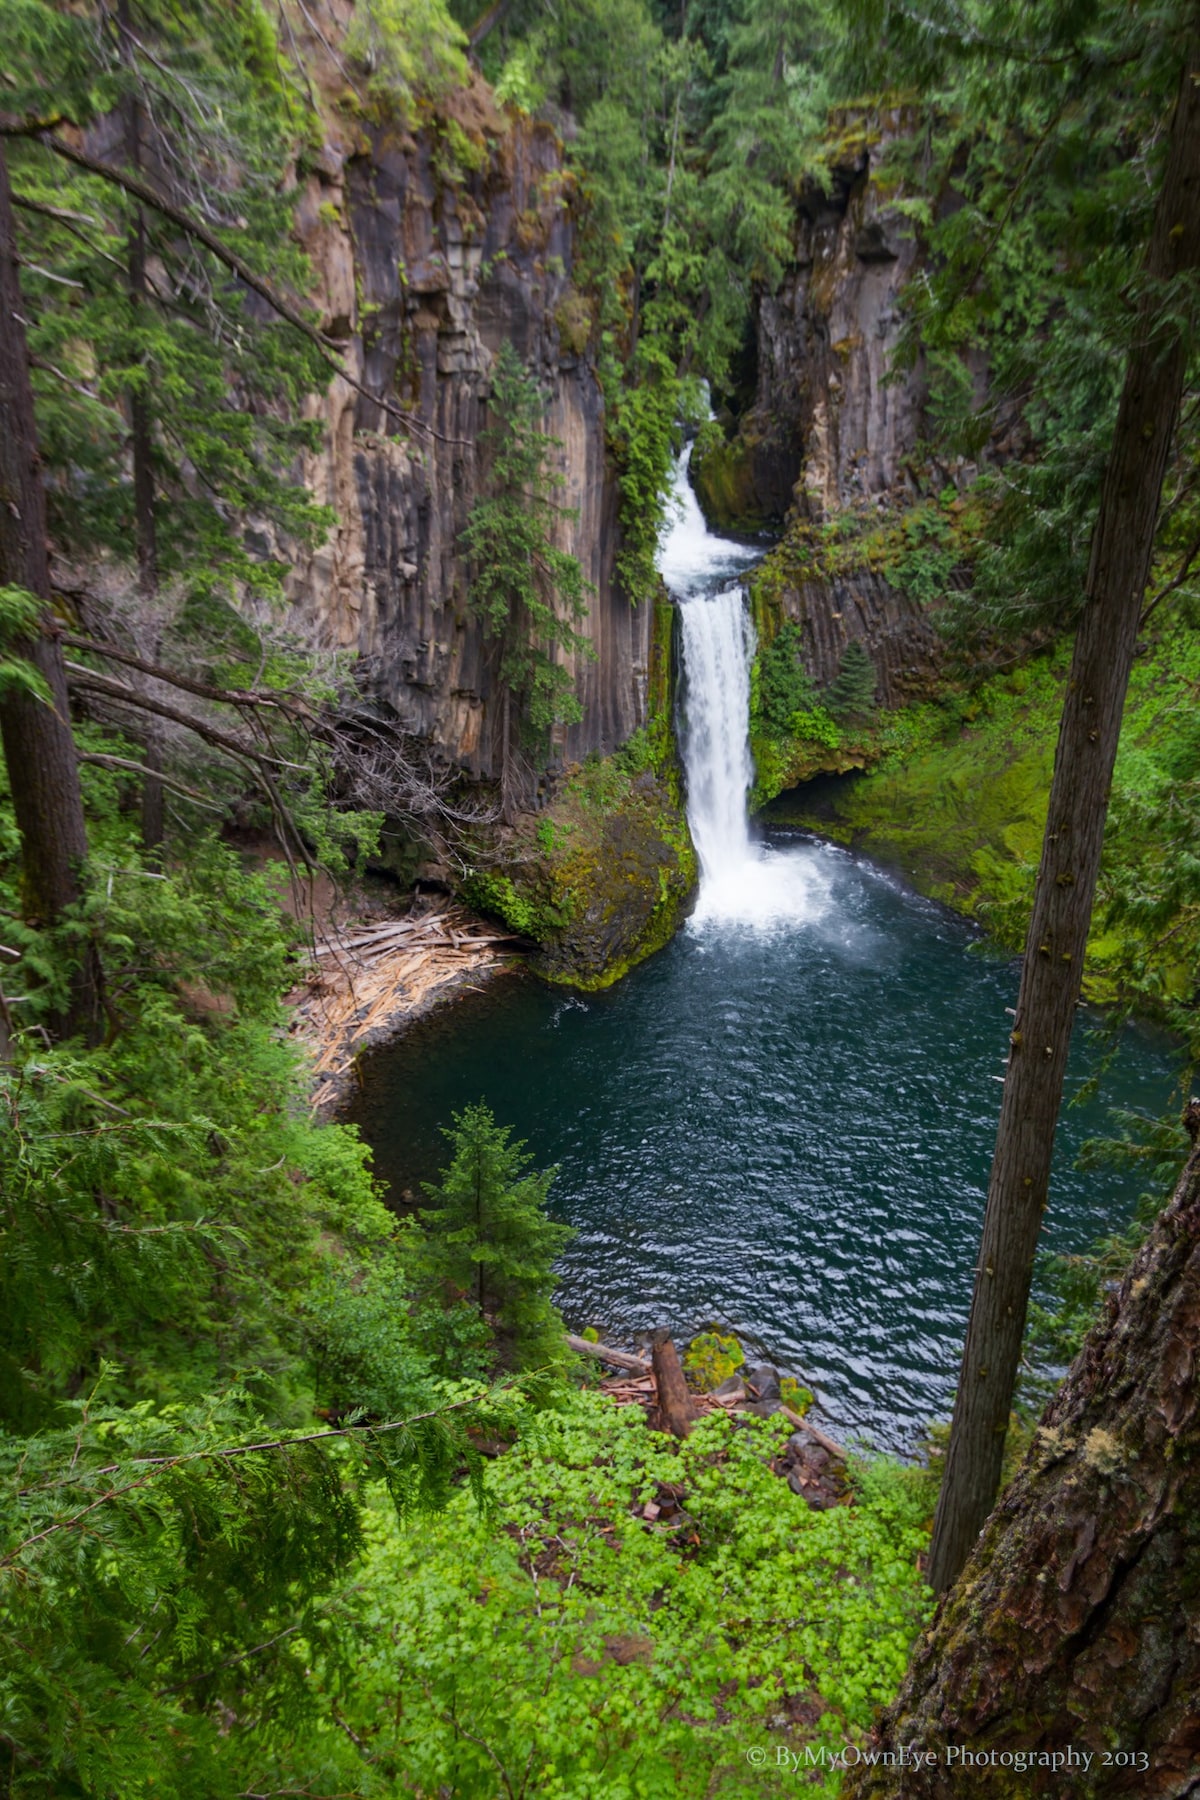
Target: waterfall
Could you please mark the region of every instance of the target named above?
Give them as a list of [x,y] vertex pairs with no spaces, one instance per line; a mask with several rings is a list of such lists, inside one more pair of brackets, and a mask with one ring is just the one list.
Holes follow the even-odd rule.
[[753,775],[748,735],[750,661],[753,651],[753,632],[745,613],[741,590],[734,586],[710,597],[690,597],[680,605],[683,656],[687,680],[684,750],[688,781],[688,816],[705,886],[731,879],[752,857],[746,802]]
[[710,533],[687,477],[688,450],[676,464],[673,514],[659,547],[659,568],[680,609],[685,721],[682,746],[686,771],[688,823],[700,863],[700,891],[693,922],[756,929],[788,928],[821,915],[828,899],[828,882],[810,854],[793,849],[781,854],[751,838],[747,801],[754,774],[749,742],[750,667],[754,652],[754,636],[741,589],[730,580],[757,560],[756,551]]

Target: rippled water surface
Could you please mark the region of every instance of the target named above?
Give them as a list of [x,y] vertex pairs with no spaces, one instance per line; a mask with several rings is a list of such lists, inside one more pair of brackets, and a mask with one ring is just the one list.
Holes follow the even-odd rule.
[[[445,1160],[437,1124],[480,1096],[528,1142],[540,1165],[559,1164],[553,1209],[580,1232],[562,1263],[559,1302],[571,1326],[593,1323],[618,1337],[665,1324],[682,1336],[717,1320],[806,1377],[841,1428],[869,1428],[881,1444],[909,1445],[923,1421],[947,1408],[960,1352],[1000,1094],[998,1081],[1017,976],[1012,964],[980,952],[968,928],[874,868],[837,849],[780,831],[762,848],[762,881],[790,899],[740,925],[723,916],[688,925],[666,950],[606,994],[582,999],[514,977],[433,1017],[370,1062],[357,1116],[398,1202]],[[1138,1178],[1072,1169],[1081,1139],[1106,1127],[1109,1104],[1161,1108],[1171,1091],[1170,1057],[1158,1039],[1130,1032],[1098,1099],[1064,1113],[1045,1241],[1056,1249],[1079,1248],[1129,1214]],[[1072,1088],[1096,1052],[1078,1031]]]

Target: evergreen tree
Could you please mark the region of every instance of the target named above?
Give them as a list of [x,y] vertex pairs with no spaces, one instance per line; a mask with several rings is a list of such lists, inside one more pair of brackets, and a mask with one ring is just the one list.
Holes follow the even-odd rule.
[[[291,1777],[265,1775],[296,1717],[313,1708],[307,1658],[320,1642],[337,1658],[337,1580],[358,1550],[365,1481],[383,1477],[400,1505],[439,1503],[469,1457],[410,1321],[408,1262],[351,1134],[308,1122],[300,1067],[282,1032],[277,1000],[294,979],[294,934],[266,877],[247,874],[215,829],[244,798],[248,774],[298,851],[297,813],[315,855],[339,753],[326,730],[330,687],[301,653],[283,657],[236,603],[280,592],[279,543],[322,524],[295,478],[295,454],[311,437],[293,413],[329,352],[296,301],[305,270],[291,246],[288,165],[306,135],[265,13],[251,0],[56,6],[42,0],[0,0],[6,83],[0,133],[0,888],[6,950],[0,997],[0,1777],[6,1792],[215,1797],[323,1783],[321,1756]],[[129,776],[160,779],[189,810],[149,880],[126,805]],[[155,769],[146,714],[221,757],[220,767]],[[72,582],[102,572],[103,592],[55,589],[51,546],[72,551]],[[178,619],[146,645],[169,576],[184,600]],[[307,1430],[316,1397],[350,1426]],[[247,538],[248,517],[270,524],[266,547]]]
[[503,343],[493,372],[491,419],[483,441],[492,459],[485,493],[475,504],[459,542],[471,561],[470,600],[497,652],[502,793],[506,817],[513,812],[515,740],[520,723],[542,740],[557,723],[577,721],[583,714],[569,674],[555,653],[591,648],[576,622],[586,613],[587,585],[578,559],[555,544],[556,533],[576,516],[554,499],[565,478],[548,464],[557,443],[541,429],[543,397],[510,342]]
[[877,683],[876,671],[870,655],[860,640],[851,638],[842,654],[837,675],[826,692],[825,701],[828,711],[838,718],[864,717],[874,709]]
[[430,1233],[428,1260],[434,1277],[468,1297],[497,1322],[506,1356],[519,1367],[556,1358],[561,1343],[561,1322],[550,1301],[555,1287],[553,1264],[573,1235],[572,1230],[547,1218],[547,1196],[556,1171],[529,1172],[530,1157],[522,1142],[510,1142],[511,1128],[498,1126],[489,1108],[480,1102],[465,1109],[444,1132],[455,1153],[439,1185],[424,1184],[429,1206],[423,1216]]
[[1191,4],[1177,72],[1177,94],[1166,142],[1153,228],[1144,256],[1133,336],[1101,493],[1058,738],[1042,854],[1022,969],[971,1310],[930,1557],[930,1583],[939,1591],[956,1581],[996,1497],[1041,1224],[1047,1200],[1055,1132],[1083,969],[1121,723],[1152,559],[1162,491],[1196,336],[1196,295],[1200,264],[1200,7]]
[[706,134],[710,156],[706,186],[713,241],[730,257],[732,280],[749,278],[771,289],[777,285],[793,251],[795,193],[804,175],[826,180],[821,140],[832,95],[829,80],[831,26],[821,0],[732,0],[724,22],[725,69],[717,84],[717,109]]
[[760,652],[758,660],[758,711],[764,725],[777,736],[783,737],[792,729],[796,713],[811,712],[819,703],[816,687],[801,661],[801,630],[792,622],[784,624],[768,647]]

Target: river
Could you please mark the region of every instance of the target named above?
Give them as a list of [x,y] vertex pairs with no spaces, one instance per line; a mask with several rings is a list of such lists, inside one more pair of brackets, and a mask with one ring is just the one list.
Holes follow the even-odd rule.
[[[707,532],[680,464],[677,515],[661,549],[661,569],[680,606],[684,669],[683,732],[691,827],[703,870],[696,911],[669,947],[608,992],[584,998],[514,976],[433,1015],[369,1061],[355,1115],[398,1204],[412,1203],[445,1158],[438,1125],[481,1096],[528,1143],[540,1166],[558,1165],[552,1209],[579,1232],[561,1263],[558,1302],[572,1328],[593,1324],[618,1342],[665,1324],[683,1338],[715,1322],[806,1381],[837,1428],[908,1450],[929,1418],[947,1413],[959,1361],[993,1140],[1016,965],[990,951],[974,929],[868,862],[797,831],[753,829],[744,804],[752,772],[746,730],[751,632],[737,579],[755,553]],[[1136,1174],[1074,1169],[1081,1141],[1106,1130],[1112,1106],[1160,1111],[1171,1093],[1170,1047],[1150,1032],[1129,1030],[1096,1096],[1063,1112],[1044,1241],[1053,1250],[1078,1250],[1128,1217],[1139,1187]],[[1067,1091],[1099,1063],[1099,1050],[1082,1014]]]

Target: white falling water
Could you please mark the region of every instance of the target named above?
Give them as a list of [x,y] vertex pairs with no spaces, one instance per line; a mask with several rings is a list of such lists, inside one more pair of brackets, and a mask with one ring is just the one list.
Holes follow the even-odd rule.
[[753,651],[753,634],[740,588],[731,587],[711,596],[696,596],[683,601],[680,608],[683,658],[687,678],[685,756],[688,779],[688,816],[705,883],[711,884],[725,872],[743,867],[753,855],[748,826],[747,797],[754,775],[747,730],[750,694],[749,667]]
[[687,777],[689,825],[701,868],[700,892],[692,924],[776,929],[810,921],[826,909],[829,882],[810,854],[796,848],[779,852],[752,840],[746,805],[754,774],[749,742],[750,667],[755,639],[741,589],[729,580],[756,560],[756,552],[710,533],[687,478],[687,451],[676,468],[673,516],[660,544],[659,567],[679,606],[685,685],[684,757]]

